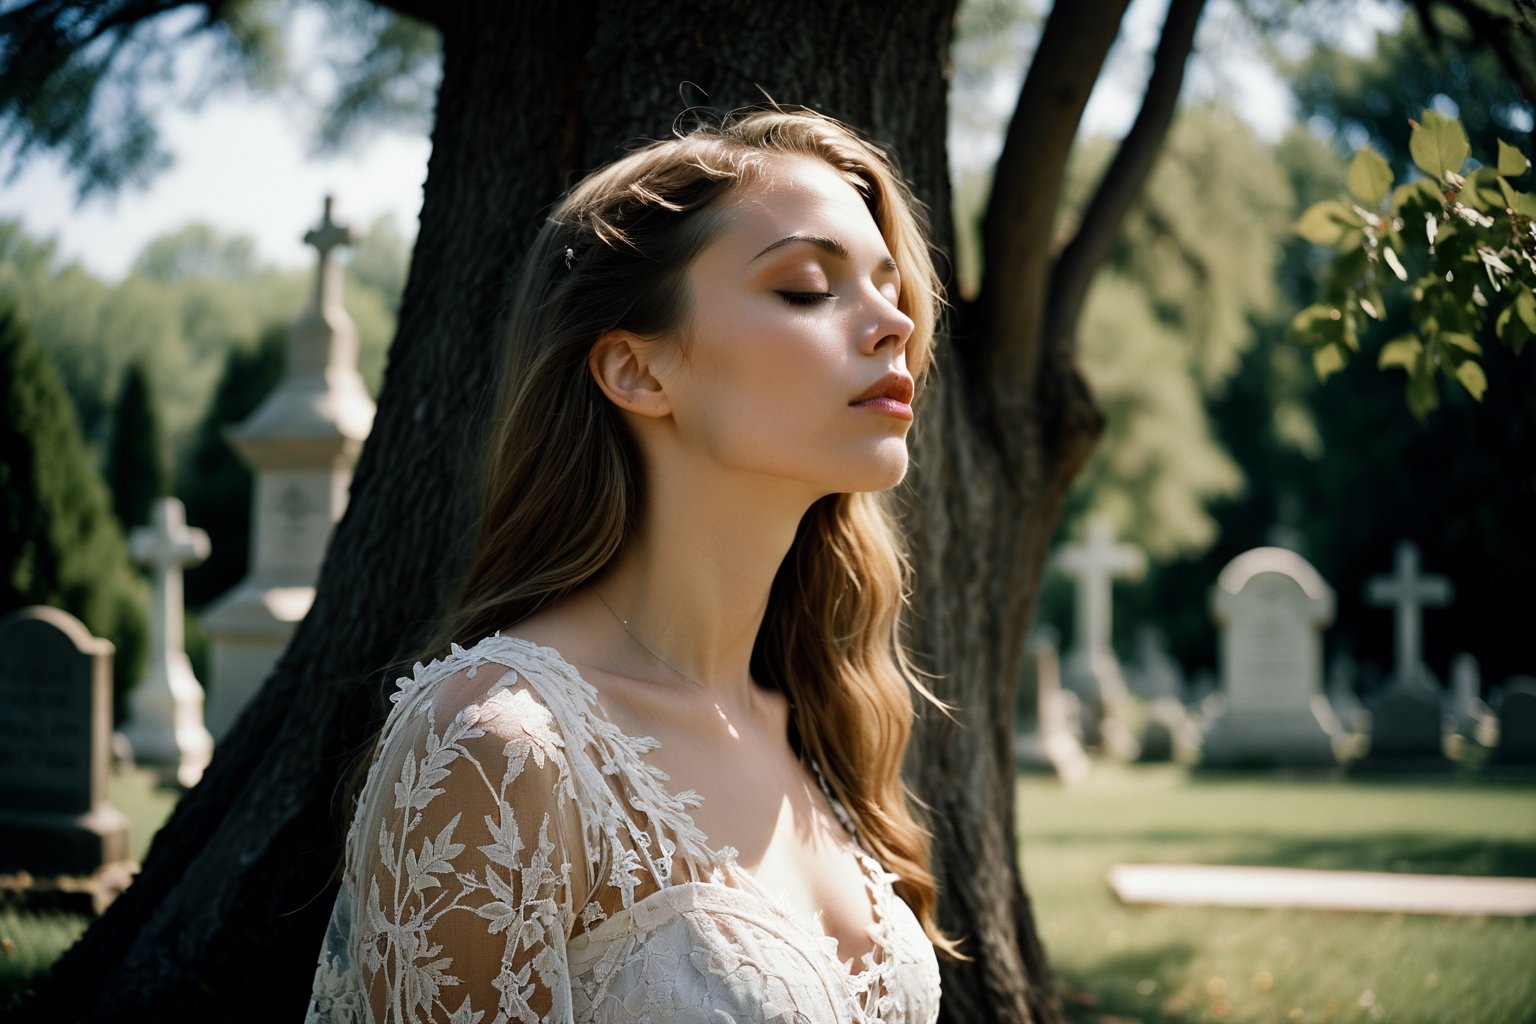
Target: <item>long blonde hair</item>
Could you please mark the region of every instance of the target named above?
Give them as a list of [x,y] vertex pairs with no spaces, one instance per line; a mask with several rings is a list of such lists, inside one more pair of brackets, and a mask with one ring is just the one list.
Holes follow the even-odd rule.
[[[439,644],[468,643],[516,623],[596,577],[623,548],[635,529],[645,483],[628,429],[587,370],[588,353],[599,336],[617,327],[650,337],[680,324],[688,314],[687,267],[719,230],[719,199],[781,154],[817,158],[841,173],[862,195],[900,270],[899,307],[915,322],[905,355],[919,388],[929,367],[940,299],[923,211],[884,152],[840,122],[812,112],[776,108],[736,113],[638,149],[586,177],[555,207],[528,254],[512,313],[506,364],[483,470],[478,539],[460,592],[445,621]],[[904,545],[884,495],[848,493],[823,497],[808,510],[774,581],[752,657],[753,679],[783,692],[792,706],[791,740],[800,759],[818,767],[872,853],[900,879],[895,885],[938,947],[954,952],[935,922],[936,884],[929,866],[929,837],[914,816],[900,774],[913,717],[912,691],[925,693],[905,659],[898,631],[909,576]]]

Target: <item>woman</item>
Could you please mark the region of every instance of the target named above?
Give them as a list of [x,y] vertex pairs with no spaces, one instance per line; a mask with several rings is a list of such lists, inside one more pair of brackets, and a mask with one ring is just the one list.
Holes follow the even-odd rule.
[[447,636],[452,652],[402,680],[351,825],[343,883],[316,977],[310,1021],[932,1021],[938,1010],[934,892],[925,836],[910,812],[899,775],[916,685],[898,644],[905,560],[881,493],[903,479],[916,385],[927,369],[939,296],[918,206],[884,154],[839,123],[810,112],[746,112],[633,152],[582,181],[550,216],[527,260],[485,472],[478,546]]

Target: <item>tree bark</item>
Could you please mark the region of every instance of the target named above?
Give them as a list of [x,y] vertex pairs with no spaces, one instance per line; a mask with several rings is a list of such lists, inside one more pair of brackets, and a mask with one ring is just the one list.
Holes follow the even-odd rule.
[[[468,0],[438,12],[445,60],[421,225],[374,428],[353,480],[351,505],[330,543],[314,606],[273,675],[155,840],[138,881],[60,962],[33,1011],[46,1020],[293,1020],[301,1016],[330,904],[346,813],[338,794],[383,719],[395,662],[424,642],[469,538],[473,464],[500,330],[500,301],[543,211],[580,172],[612,158],[632,139],[663,135],[686,104],[701,100],[720,110],[765,99],[811,106],[854,124],[891,147],[932,215],[936,243],[951,252],[946,132],[947,70],[955,0],[882,1],[598,0]],[[1045,353],[1053,211],[1078,119],[1126,3],[1058,3],[1045,35],[1065,43],[1040,49],[1028,81],[1046,84],[1054,111],[1020,108],[1051,125],[999,191],[989,223],[987,283],[976,305],[956,307],[952,337],[940,338],[938,379],[921,414],[905,508],[918,573],[910,642],[954,716],[925,712],[914,736],[909,777],[932,812],[943,924],[973,959],[944,965],[944,1021],[1059,1022],[1063,1017],[1018,871],[1013,828],[1012,701],[1045,555],[1067,485],[1090,449],[1099,421],[1065,344]]]

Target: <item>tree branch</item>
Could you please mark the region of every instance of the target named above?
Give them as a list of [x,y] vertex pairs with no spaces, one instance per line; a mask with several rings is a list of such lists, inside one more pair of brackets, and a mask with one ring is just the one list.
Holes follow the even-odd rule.
[[455,4],[445,4],[438,0],[371,0],[376,4],[394,11],[400,14],[433,26],[443,30],[449,24]]
[[[1473,2],[1462,0],[1439,0],[1466,20],[1473,40],[1487,43],[1528,104],[1536,108],[1536,74],[1527,62],[1522,62],[1511,45],[1512,39],[1524,35],[1528,42],[1536,42],[1536,4],[1527,1],[1520,9],[1521,17],[1502,17]],[[1443,35],[1432,18],[1432,0],[1414,0],[1413,6],[1427,38],[1437,49],[1441,47]]]
[[1063,350],[1064,355],[1075,349],[1077,323],[1091,281],[1112,246],[1126,214],[1145,183],[1171,125],[1196,29],[1206,0],[1171,0],[1141,109],[1100,182],[1070,243],[1060,252],[1051,280],[1052,300],[1047,320],[1045,345]]
[[996,168],[982,233],[984,273],[976,303],[977,335],[988,340],[985,352],[956,351],[960,359],[975,358],[982,390],[992,396],[995,404],[1027,403],[1038,355],[1050,266],[1050,239],[1067,163],[1087,102],[1128,4],[1128,0],[1053,4],[1020,94]]

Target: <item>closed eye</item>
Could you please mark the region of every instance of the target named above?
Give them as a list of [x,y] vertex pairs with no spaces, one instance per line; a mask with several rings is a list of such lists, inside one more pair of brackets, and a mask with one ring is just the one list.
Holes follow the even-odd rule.
[[798,306],[809,306],[824,301],[835,298],[835,294],[830,292],[806,292],[780,291],[776,293],[787,303]]

